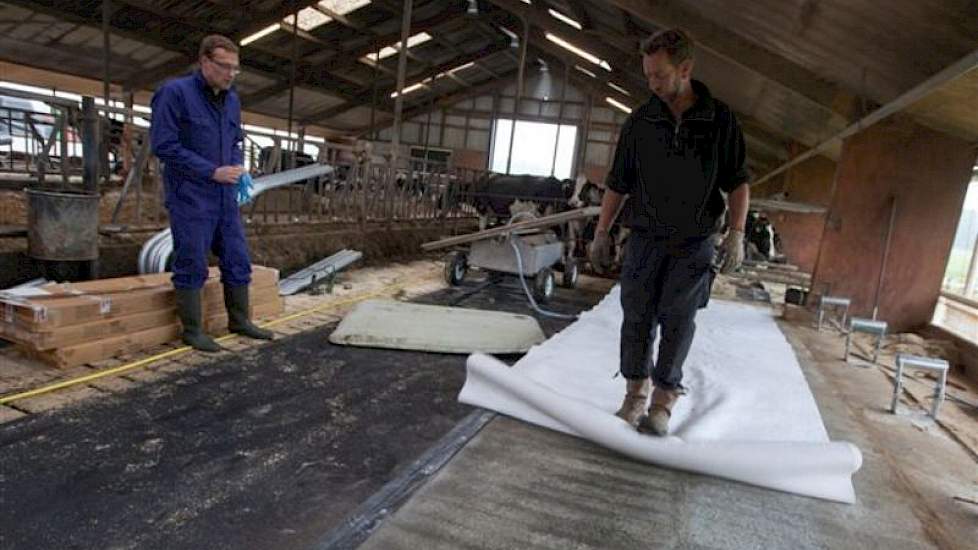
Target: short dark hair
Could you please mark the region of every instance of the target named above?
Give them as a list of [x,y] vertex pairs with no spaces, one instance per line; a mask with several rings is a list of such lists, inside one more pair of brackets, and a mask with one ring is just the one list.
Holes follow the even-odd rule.
[[239,48],[231,39],[222,35],[214,34],[206,36],[201,42],[199,49],[199,56],[204,56],[211,57],[215,49],[224,49],[235,54],[239,53]]
[[660,31],[642,41],[640,49],[643,55],[651,55],[661,50],[666,51],[672,65],[678,65],[684,61],[693,58],[694,52],[694,42],[691,36],[685,31],[679,28],[673,28]]

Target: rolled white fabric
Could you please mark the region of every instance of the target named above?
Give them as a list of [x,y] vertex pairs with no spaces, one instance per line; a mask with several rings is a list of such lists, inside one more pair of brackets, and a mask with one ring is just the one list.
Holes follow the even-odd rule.
[[[620,316],[617,288],[600,304],[574,324],[531,351],[512,368],[485,354],[469,356],[467,380],[459,395],[459,401],[489,409],[548,428],[587,439],[632,458],[667,467],[730,479],[768,488],[846,503],[856,500],[851,477],[863,464],[859,449],[850,443],[829,441],[811,393],[790,348],[766,310],[741,305],[715,302],[697,318],[698,333],[684,371],[690,394],[679,401],[670,422],[670,438],[657,438],[639,433],[613,414],[624,394],[624,379],[612,377],[617,368],[617,333]],[[723,340],[743,336],[749,330],[751,345],[732,346]]]

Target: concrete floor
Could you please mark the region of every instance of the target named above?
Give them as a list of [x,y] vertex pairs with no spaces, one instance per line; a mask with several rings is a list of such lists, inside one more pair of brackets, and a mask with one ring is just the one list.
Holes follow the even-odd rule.
[[[193,363],[172,363],[80,384],[70,395],[58,392],[16,401],[6,422],[0,422],[0,550],[28,548],[183,549],[232,549],[307,548],[338,528],[368,499],[399,479],[473,411],[455,399],[465,379],[465,356],[330,345],[328,337],[335,325],[337,308],[329,308],[326,318],[301,317],[302,325],[274,325],[280,336],[273,342],[229,340],[242,346],[214,355],[189,353],[179,356]],[[424,303],[528,313],[525,296],[511,281],[481,289],[475,280],[457,288],[443,288],[440,265],[417,261],[414,265],[348,273],[352,293],[405,282],[401,297]],[[548,307],[566,313],[589,309],[604,295],[598,291],[560,289]],[[311,306],[335,304],[339,296],[291,296],[286,309],[302,311]],[[545,335],[554,334],[571,322],[567,319],[539,319]],[[9,371],[0,385],[25,383]],[[11,365],[0,360],[0,372]]]
[[[794,346],[832,438],[853,441],[864,452],[864,466],[854,477],[858,502],[849,506],[784,494],[721,480],[659,468],[628,460],[587,442],[502,417],[493,420],[394,513],[385,519],[361,548],[699,548],[971,548],[978,539],[978,506],[954,497],[978,501],[978,460],[942,429],[925,420],[920,405],[904,402],[903,409],[916,411],[895,416],[886,411],[893,386],[882,372],[842,363],[842,338],[836,333],[817,333],[803,324],[781,322],[782,329]],[[170,385],[163,379],[209,367],[192,354],[69,390],[18,402],[17,408],[0,407],[0,420],[22,423],[37,414],[61,419],[69,408],[108,397],[126,399],[144,389]],[[415,281],[401,299],[441,289],[439,263],[425,263],[400,267],[392,266],[350,274],[350,288],[337,287],[338,297],[299,297],[289,303],[289,313],[403,281]],[[14,363],[8,349],[0,352],[0,393],[93,371],[53,372]],[[275,327],[283,337],[322,328],[338,319],[344,307]],[[596,292],[606,290],[608,282],[584,278],[584,286]],[[332,525],[344,514],[354,514],[356,498],[337,510]],[[714,288],[721,297],[737,295],[732,288]],[[324,531],[310,530],[309,539],[325,540]],[[44,517],[44,503],[37,502],[39,519]],[[322,492],[319,498],[335,499],[336,493]],[[251,352],[236,345],[233,353]],[[136,358],[123,358],[101,368]]]
[[936,427],[907,414],[895,416],[885,411],[893,388],[882,372],[841,363],[841,337],[796,324],[782,323],[782,329],[796,350],[831,437],[856,443],[864,454],[864,465],[854,478],[858,502],[844,505],[761,489],[727,481],[639,464],[588,442],[503,417],[490,422],[460,453],[362,545],[362,549],[559,548],[661,548],[704,549],[788,548],[884,548],[888,550],[926,548],[975,548],[978,540],[978,507],[953,497],[975,498],[978,488],[978,464],[970,453]]

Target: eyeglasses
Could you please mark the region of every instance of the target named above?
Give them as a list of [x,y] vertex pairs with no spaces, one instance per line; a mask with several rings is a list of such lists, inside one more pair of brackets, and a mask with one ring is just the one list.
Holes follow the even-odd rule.
[[241,72],[240,67],[238,66],[227,63],[217,61],[212,56],[207,56],[208,60],[219,68],[226,72],[228,72],[233,76],[238,76]]

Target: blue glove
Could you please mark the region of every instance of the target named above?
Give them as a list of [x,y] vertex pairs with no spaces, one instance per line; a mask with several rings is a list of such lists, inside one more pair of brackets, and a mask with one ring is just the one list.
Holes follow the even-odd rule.
[[240,177],[237,184],[237,201],[239,205],[244,205],[252,199],[251,192],[253,188],[253,181],[250,173],[244,172]]

